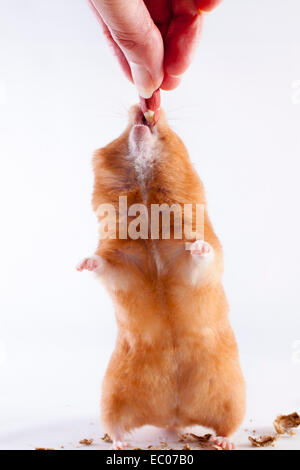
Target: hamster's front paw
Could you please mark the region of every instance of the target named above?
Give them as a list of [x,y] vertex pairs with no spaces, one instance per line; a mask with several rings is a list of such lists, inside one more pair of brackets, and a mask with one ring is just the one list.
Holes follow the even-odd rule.
[[190,254],[197,257],[202,257],[202,258],[207,256],[212,253],[212,249],[211,245],[203,240],[197,240],[193,243],[186,243],[186,250],[188,250],[192,253]]
[[77,264],[76,269],[81,272],[81,271],[85,270],[94,271],[94,272],[99,270],[100,267],[102,262],[101,257],[96,255],[95,255],[85,258]]
[[220,447],[224,450],[234,450],[235,448],[235,447],[234,443],[230,442],[229,440],[224,437],[220,436],[216,436],[214,439],[214,443],[219,447]]

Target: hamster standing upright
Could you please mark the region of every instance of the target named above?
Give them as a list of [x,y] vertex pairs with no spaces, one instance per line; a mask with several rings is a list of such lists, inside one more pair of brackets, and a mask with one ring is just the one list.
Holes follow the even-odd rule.
[[237,345],[228,317],[228,306],[221,279],[223,269],[221,245],[208,219],[204,188],[191,163],[182,141],[169,127],[163,114],[155,127],[148,126],[138,105],[130,110],[129,123],[124,133],[110,144],[96,152],[93,161],[95,179],[93,197],[93,205],[95,212],[103,204],[113,205],[119,218],[119,196],[126,196],[128,205],[143,204],[150,210],[152,204],[204,204],[204,240],[192,240],[187,250],[185,239],[135,239],[120,237],[118,230],[115,238],[101,240],[95,254],[83,260],[76,269],[94,271],[105,284],[114,302],[118,329],[116,345],[103,382],[101,410],[103,427],[113,440],[113,448],[124,449],[124,434],[145,424],[167,429],[181,430],[187,426],[200,425],[212,428],[218,436],[216,442],[224,448],[232,448],[226,438],[232,434],[242,422],[245,409],[245,385],[239,362]]

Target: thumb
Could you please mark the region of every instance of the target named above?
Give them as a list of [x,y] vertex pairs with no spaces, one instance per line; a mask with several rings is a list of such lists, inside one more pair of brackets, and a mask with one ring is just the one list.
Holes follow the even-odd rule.
[[143,0],[131,0],[125,3],[124,0],[91,0],[107,26],[113,39],[122,51],[127,60],[130,67],[133,80],[141,96],[145,98],[150,98],[155,90],[160,87],[164,76],[163,65],[163,60],[164,50],[162,37],[158,29],[152,20]]

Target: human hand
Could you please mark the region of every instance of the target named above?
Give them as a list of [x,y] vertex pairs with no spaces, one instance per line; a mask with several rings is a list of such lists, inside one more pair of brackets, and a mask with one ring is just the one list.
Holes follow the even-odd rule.
[[203,21],[203,12],[209,12],[222,1],[220,0],[107,0],[88,0],[102,27],[103,31],[114,51],[127,78],[134,83],[143,98],[150,98],[158,88],[169,90],[176,88],[180,82],[182,75],[191,63],[195,51],[198,45]]

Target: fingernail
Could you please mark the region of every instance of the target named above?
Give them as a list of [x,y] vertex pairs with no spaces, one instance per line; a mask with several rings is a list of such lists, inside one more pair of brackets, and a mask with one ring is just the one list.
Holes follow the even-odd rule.
[[155,89],[153,86],[152,79],[151,75],[145,67],[132,62],[130,62],[130,66],[134,83],[138,90],[140,96],[141,96],[146,99],[148,99],[152,96]]

